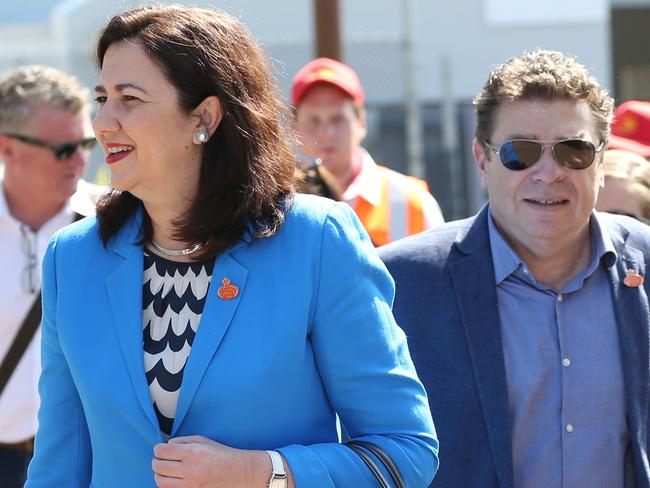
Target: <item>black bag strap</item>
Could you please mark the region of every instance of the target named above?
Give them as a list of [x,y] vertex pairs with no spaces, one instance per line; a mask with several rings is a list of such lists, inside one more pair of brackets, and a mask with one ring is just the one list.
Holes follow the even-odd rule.
[[[19,329],[0,366],[0,396],[12,375],[20,360],[23,356],[41,322],[42,311],[41,308],[41,293],[39,292],[32,304]],[[73,217],[73,223],[85,217],[75,211]]]
[[390,488],[391,486],[388,482],[379,468],[375,463],[372,457],[368,452],[372,453],[378,459],[379,459],[389,473],[394,483],[397,488],[406,488],[406,485],[397,467],[393,461],[381,448],[374,444],[366,441],[355,440],[350,441],[345,444],[356,453],[373,474],[382,488]]
[[37,330],[41,320],[41,294],[39,293],[36,297],[29,311],[23,321],[22,324],[0,366],[0,396],[10,378]]
[[348,443],[347,445],[352,451],[356,453],[359,457],[369,469],[378,481],[381,488],[390,488],[390,485],[379,468],[377,466],[369,454],[361,447],[352,443]]

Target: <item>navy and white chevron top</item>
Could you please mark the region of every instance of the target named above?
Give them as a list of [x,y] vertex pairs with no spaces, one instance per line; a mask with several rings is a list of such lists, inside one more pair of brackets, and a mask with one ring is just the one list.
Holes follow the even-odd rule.
[[144,365],[150,392],[161,431],[169,436],[172,428],[185,365],[189,355],[199,324],[212,274],[214,259],[196,262],[174,262],[145,251],[144,256],[143,305],[143,331]]

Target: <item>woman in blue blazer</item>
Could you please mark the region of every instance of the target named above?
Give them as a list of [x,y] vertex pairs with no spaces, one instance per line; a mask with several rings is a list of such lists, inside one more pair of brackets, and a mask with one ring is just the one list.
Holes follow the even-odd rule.
[[185,7],[158,7],[129,11],[113,18],[101,34],[96,53],[102,76],[96,90],[98,106],[94,127],[111,169],[113,191],[102,198],[96,216],[59,231],[51,240],[43,268],[43,370],[40,382],[41,405],[34,457],[29,469],[27,487],[287,487],[377,486],[372,473],[352,450],[339,442],[341,423],[351,438],[368,441],[382,448],[396,464],[408,487],[428,486],[437,466],[437,441],[424,390],[414,371],[403,334],[392,317],[393,282],[349,207],[316,197],[292,194],[294,159],[280,120],[281,107],[264,57],[241,24],[224,13]]

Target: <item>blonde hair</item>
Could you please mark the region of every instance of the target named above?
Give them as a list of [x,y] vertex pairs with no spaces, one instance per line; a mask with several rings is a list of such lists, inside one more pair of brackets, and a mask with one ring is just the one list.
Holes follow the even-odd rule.
[[604,166],[605,178],[614,178],[628,181],[631,190],[641,198],[642,217],[650,220],[650,162],[646,161],[643,157],[635,153],[623,150],[616,150],[614,149],[605,151],[603,160]]
[[0,131],[13,130],[26,123],[36,110],[44,106],[76,114],[89,104],[88,90],[82,87],[77,78],[50,67],[39,65],[27,65],[13,70],[0,80]]

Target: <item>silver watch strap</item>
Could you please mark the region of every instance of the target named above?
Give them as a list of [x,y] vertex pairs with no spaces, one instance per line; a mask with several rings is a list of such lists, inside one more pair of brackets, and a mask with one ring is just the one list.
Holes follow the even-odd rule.
[[284,465],[282,458],[279,452],[275,451],[267,450],[266,452],[269,456],[271,460],[272,466],[272,474],[270,479],[267,485],[270,488],[287,488],[288,484],[286,471]]

